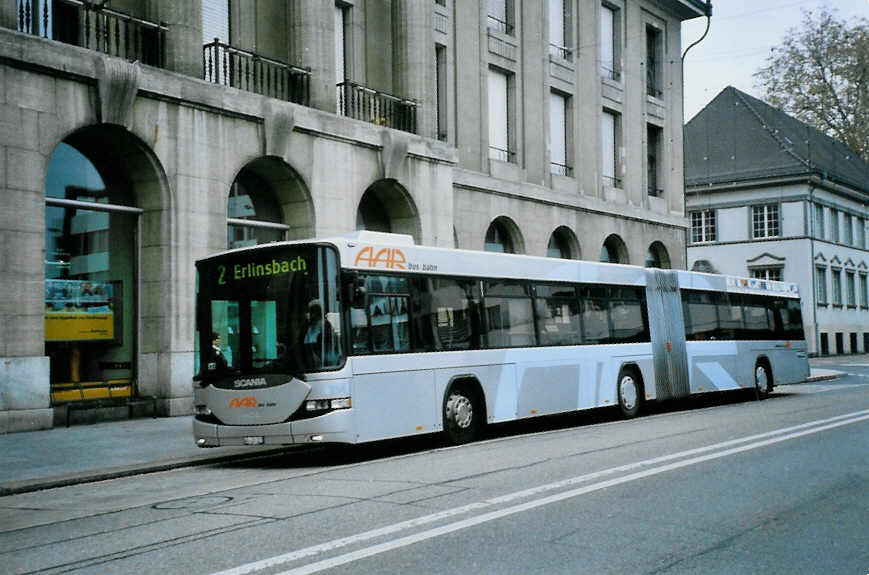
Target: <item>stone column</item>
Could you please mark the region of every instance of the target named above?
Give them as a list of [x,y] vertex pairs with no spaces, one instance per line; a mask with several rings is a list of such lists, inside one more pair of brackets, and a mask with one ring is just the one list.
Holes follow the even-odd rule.
[[417,118],[417,133],[428,138],[437,138],[435,93],[436,89],[433,24],[433,5],[429,0],[405,0],[392,3],[393,65],[393,83],[395,95],[414,100],[418,103]]
[[203,69],[202,4],[201,0],[189,0],[181,2],[174,0],[154,0],[153,8],[151,17],[164,22],[168,27],[165,50],[166,56],[166,66],[168,70],[195,77],[202,77]]
[[0,0],[0,27],[12,29],[13,30],[17,30],[18,22],[17,8],[18,0]]
[[288,3],[288,19],[287,28],[290,36],[288,61],[297,66],[311,69],[310,90],[310,106],[315,108],[334,113],[336,109],[335,51],[334,2],[299,0]]

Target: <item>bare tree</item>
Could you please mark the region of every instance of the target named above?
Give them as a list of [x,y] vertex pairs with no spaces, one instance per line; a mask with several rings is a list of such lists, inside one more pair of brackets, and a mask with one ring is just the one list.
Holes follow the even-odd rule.
[[823,7],[817,14],[810,11],[803,12],[802,28],[791,28],[781,44],[773,49],[767,60],[767,65],[754,74],[757,86],[763,91],[766,101],[849,146],[869,162],[869,22],[862,18],[849,22],[837,20],[834,14]]

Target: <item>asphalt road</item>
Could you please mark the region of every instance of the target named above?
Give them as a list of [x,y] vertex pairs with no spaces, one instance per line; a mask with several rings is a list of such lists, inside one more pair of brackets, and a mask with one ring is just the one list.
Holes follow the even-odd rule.
[[383,443],[358,448],[303,450],[283,456],[142,475],[3,498],[0,531],[0,571],[11,573],[378,573],[643,573],[816,573],[869,574],[869,365],[842,362],[824,365],[850,374],[835,381],[781,387],[768,401],[758,402],[745,395],[728,395],[663,406],[637,420],[621,421],[609,410],[494,428],[486,440],[458,448],[442,448],[433,438]]

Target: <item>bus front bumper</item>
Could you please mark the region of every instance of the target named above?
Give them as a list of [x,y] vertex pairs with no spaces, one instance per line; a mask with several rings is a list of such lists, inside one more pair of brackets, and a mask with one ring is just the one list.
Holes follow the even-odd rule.
[[193,435],[197,446],[205,448],[209,447],[259,445],[283,445],[329,443],[356,443],[356,436],[351,433],[352,409],[342,409],[309,419],[266,425],[224,425],[205,422],[193,418]]

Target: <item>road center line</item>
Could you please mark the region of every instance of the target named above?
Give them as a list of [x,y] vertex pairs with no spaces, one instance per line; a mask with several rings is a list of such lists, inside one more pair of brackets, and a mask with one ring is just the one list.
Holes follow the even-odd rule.
[[[270,568],[388,535],[392,535],[472,512],[478,512],[521,499],[595,480],[612,474],[628,472],[644,467],[659,466],[540,498],[502,509],[489,512],[324,560],[304,565],[286,572],[281,575],[298,575],[314,573],[439,536],[532,509],[614,486],[689,466],[756,449],[869,419],[869,410],[856,412],[727,441],[595,472],[485,500],[353,535],[240,566],[220,572],[214,575],[240,575]],[[666,463],[678,459],[683,461]]]

